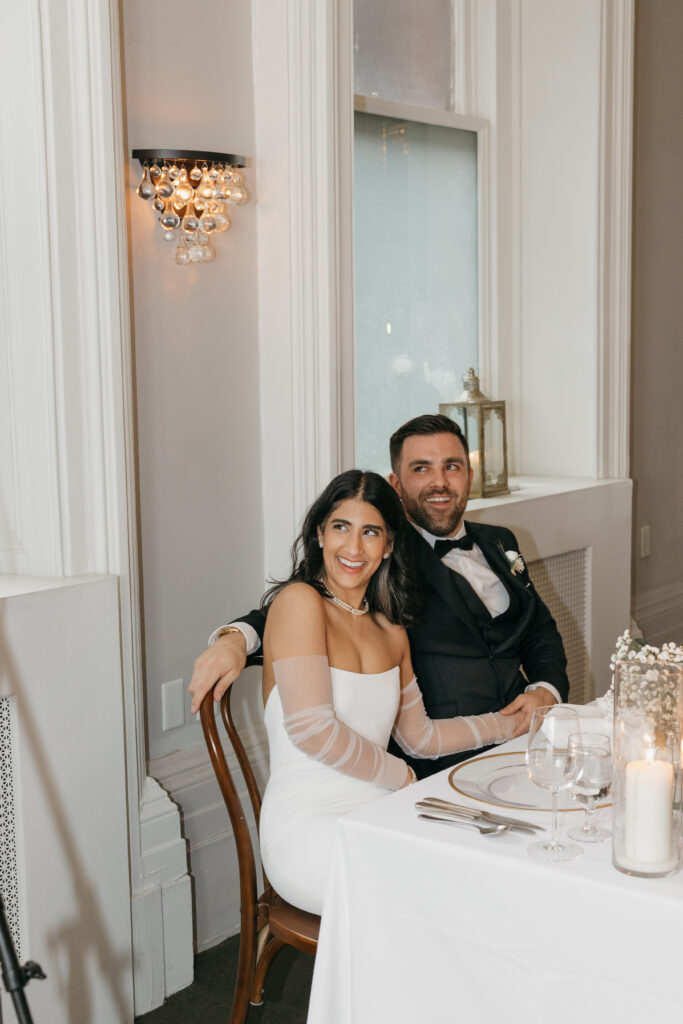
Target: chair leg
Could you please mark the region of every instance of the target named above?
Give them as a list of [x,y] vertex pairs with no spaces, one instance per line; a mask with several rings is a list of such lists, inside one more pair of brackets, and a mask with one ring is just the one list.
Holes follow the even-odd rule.
[[280,950],[286,946],[285,942],[271,935],[265,943],[261,944],[261,936],[268,933],[267,925],[259,935],[259,954],[255,969],[250,999],[251,1005],[260,1005],[262,1001],[262,995],[266,977],[273,959]]
[[255,907],[253,912],[242,913],[238,966],[235,990],[229,1024],[245,1024],[249,1003],[249,996],[252,989],[257,960],[256,914]]

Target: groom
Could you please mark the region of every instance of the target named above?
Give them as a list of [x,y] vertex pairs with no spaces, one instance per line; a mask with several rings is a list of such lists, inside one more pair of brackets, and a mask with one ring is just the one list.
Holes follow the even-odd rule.
[[[527,731],[534,708],[567,699],[569,688],[563,644],[552,617],[532,585],[514,535],[505,528],[463,521],[472,480],[467,443],[456,422],[442,415],[424,415],[408,421],[390,439],[391,474],[389,480],[400,497],[412,530],[415,558],[423,588],[423,609],[418,624],[409,630],[412,661],[429,717],[442,718],[501,710],[505,715],[521,711],[525,714],[515,736]],[[209,646],[196,661],[190,688],[195,712],[204,694],[215,684],[214,695],[217,701],[244,667],[247,656],[257,650],[266,620],[262,611],[251,612],[239,625],[224,626],[212,635]],[[469,756],[466,752],[432,761],[409,761],[419,777],[432,774]]]

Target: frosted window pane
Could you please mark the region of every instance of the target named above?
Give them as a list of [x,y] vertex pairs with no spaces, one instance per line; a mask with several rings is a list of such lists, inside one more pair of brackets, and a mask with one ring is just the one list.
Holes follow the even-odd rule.
[[354,0],[354,91],[362,95],[440,110],[451,110],[453,106],[453,21],[452,0]]
[[356,465],[384,473],[388,471],[388,438],[406,419],[428,412],[438,413],[439,402],[454,401],[462,391],[462,376],[470,366],[478,367],[476,133],[356,112],[355,119],[355,347],[356,402]]

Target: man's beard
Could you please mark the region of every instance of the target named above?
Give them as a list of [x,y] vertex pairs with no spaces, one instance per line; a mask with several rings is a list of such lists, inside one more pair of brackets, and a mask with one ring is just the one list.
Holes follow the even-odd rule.
[[454,491],[444,492],[456,500],[448,514],[436,512],[425,501],[425,497],[431,497],[443,492],[432,492],[418,499],[402,497],[405,514],[418,526],[438,537],[446,537],[451,535],[459,526],[465,511],[469,494],[457,495]]

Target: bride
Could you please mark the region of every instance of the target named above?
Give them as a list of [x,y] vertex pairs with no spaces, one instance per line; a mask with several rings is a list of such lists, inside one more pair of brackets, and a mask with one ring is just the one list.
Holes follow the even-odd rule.
[[321,913],[335,822],[350,811],[416,781],[411,767],[386,750],[391,735],[410,756],[431,758],[501,742],[512,737],[519,716],[495,713],[441,720],[428,720],[413,672],[405,627],[411,625],[416,615],[416,586],[410,567],[408,526],[397,493],[376,473],[351,470],[336,476],[310,508],[292,552],[293,569],[289,579],[273,587],[264,598],[268,613],[264,642],[263,698],[270,749],[270,773],[261,810],[260,839],[264,870],[276,891],[289,903],[317,914]]

